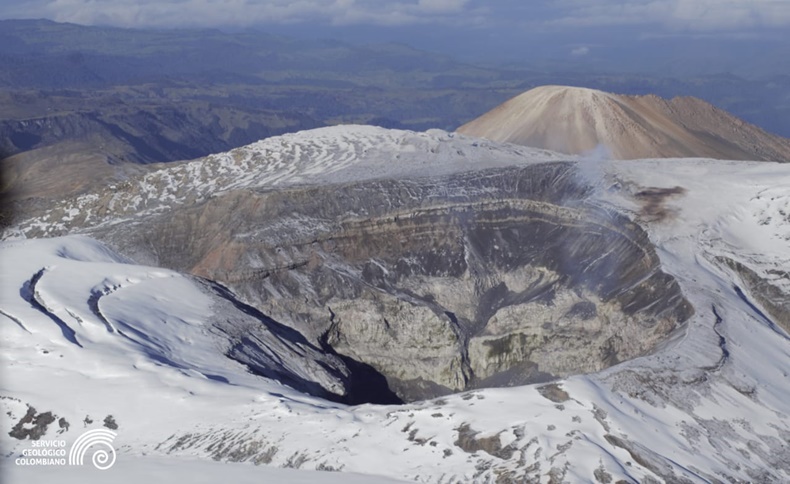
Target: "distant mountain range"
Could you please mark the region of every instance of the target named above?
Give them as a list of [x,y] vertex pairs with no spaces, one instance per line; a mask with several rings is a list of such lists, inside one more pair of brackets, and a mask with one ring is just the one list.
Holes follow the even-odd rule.
[[328,40],[301,41],[259,32],[227,33],[215,30],[142,30],[84,26],[40,20],[0,20],[0,158],[31,151],[19,164],[40,158],[66,158],[85,155],[113,164],[167,162],[225,151],[273,135],[341,123],[358,123],[417,130],[433,128],[453,130],[526,90],[548,84],[578,86],[631,95],[696,96],[772,133],[790,137],[790,75],[751,81],[727,74],[682,79],[658,78],[640,74],[572,72],[555,65],[552,70],[475,66],[399,44],[357,45]]

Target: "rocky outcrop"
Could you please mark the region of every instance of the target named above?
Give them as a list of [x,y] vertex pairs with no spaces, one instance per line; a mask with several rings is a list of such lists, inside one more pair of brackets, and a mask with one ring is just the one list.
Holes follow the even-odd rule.
[[750,305],[755,313],[770,325],[775,323],[787,332],[790,332],[790,295],[783,291],[780,286],[781,282],[786,285],[790,279],[788,272],[778,269],[769,270],[767,276],[763,276],[741,263],[727,257],[719,256],[716,261],[730,268],[736,273],[743,283],[746,291],[754,297],[756,301],[768,314],[763,314],[761,309],[757,308],[754,304],[750,302],[744,290],[737,286],[735,288],[736,292],[746,303]]
[[51,411],[40,413],[33,407],[28,404],[26,414],[17,422],[7,435],[19,440],[38,440],[46,433],[48,426],[57,420],[57,416],[53,415]]

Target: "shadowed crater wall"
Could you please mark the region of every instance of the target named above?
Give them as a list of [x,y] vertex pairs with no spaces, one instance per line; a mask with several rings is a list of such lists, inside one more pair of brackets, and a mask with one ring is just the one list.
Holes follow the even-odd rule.
[[307,339],[379,373],[399,398],[409,401],[480,387],[525,384],[578,373],[593,372],[649,352],[693,312],[675,280],[664,272],[645,232],[627,218],[586,203],[590,189],[576,177],[573,163],[546,163],[517,168],[498,169],[433,178],[370,181],[341,185],[266,191],[240,190],[219,195],[197,206],[149,217],[133,231],[118,227],[96,233],[136,259],[186,271],[222,282],[264,314],[303,333]]

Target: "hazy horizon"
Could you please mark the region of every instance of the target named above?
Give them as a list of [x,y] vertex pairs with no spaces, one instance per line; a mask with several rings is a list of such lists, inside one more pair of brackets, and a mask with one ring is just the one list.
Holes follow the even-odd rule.
[[334,39],[355,43],[398,42],[429,51],[450,55],[459,60],[478,63],[515,64],[564,69],[656,73],[668,75],[700,75],[727,72],[747,77],[790,73],[790,1],[703,0],[607,1],[566,0],[523,3],[510,0],[494,3],[471,0],[430,0],[383,2],[360,0],[308,0],[297,2],[274,0],[231,0],[219,3],[206,0],[131,1],[127,0],[36,0],[24,1],[0,0],[0,19],[41,18],[84,25],[142,28],[216,28],[224,31],[255,30],[302,39]]

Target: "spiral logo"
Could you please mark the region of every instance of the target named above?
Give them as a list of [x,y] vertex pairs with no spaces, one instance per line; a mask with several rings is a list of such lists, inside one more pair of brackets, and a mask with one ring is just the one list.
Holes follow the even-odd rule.
[[93,466],[100,470],[106,470],[114,465],[116,458],[115,450],[112,444],[117,434],[112,431],[104,429],[94,429],[86,432],[77,439],[72,446],[69,453],[69,465],[83,465],[85,455],[90,447],[97,446],[104,447],[94,451],[91,459]]

